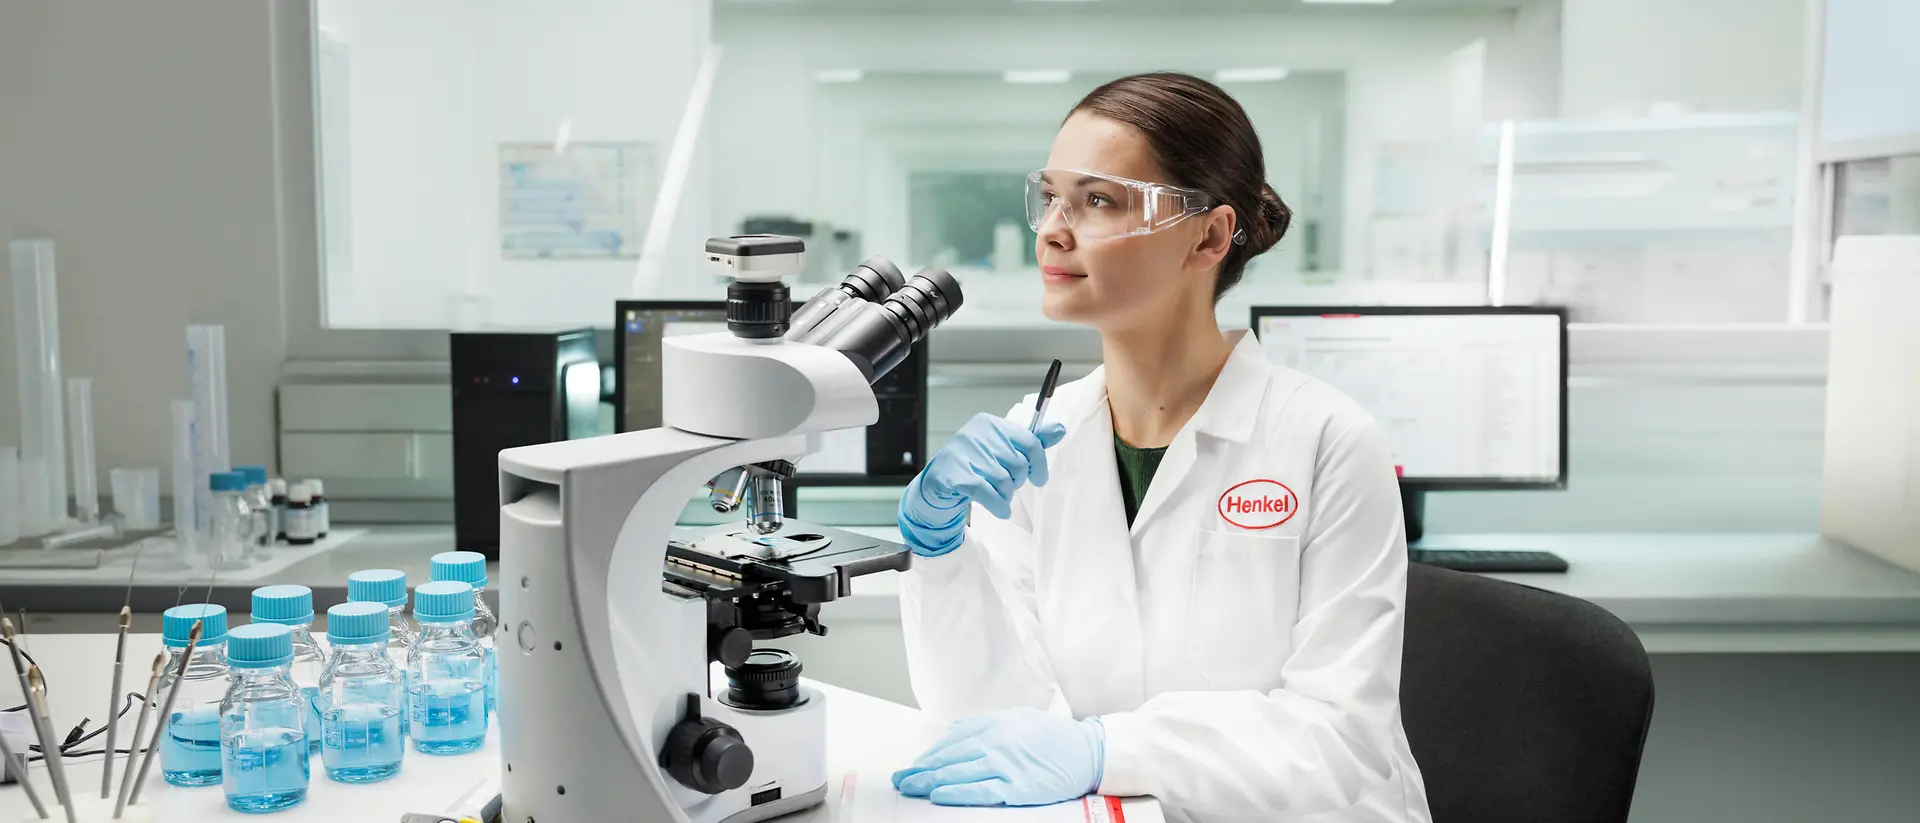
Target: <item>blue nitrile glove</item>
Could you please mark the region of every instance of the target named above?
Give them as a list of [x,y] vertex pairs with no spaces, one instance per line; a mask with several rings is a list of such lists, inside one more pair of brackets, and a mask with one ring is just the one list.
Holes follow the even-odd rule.
[[985,714],[956,723],[941,742],[937,743],[908,768],[895,773],[891,781],[902,795],[925,798],[938,805],[965,806],[1036,806],[1075,800],[1097,790],[1104,768],[1104,727],[1096,718],[1077,721],[1032,708],[1021,708]]
[[994,415],[978,414],[962,427],[907,486],[900,502],[898,524],[904,538],[916,556],[937,556],[955,550],[963,540],[968,502],[978,503],[999,518],[1009,518],[1014,492],[1028,481],[1043,487],[1049,479],[1045,449],[1057,444],[1066,435],[1063,423],[1043,422],[1036,433],[1029,433],[1025,427]]

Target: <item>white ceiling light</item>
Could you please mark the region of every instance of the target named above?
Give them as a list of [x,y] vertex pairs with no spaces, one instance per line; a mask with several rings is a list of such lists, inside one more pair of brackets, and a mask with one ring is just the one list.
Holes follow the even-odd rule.
[[813,76],[815,82],[824,84],[833,83],[852,83],[861,81],[864,76],[863,70],[855,68],[818,69]]
[[1302,3],[1311,4],[1350,5],[1385,5],[1390,4],[1396,0],[1301,0]]
[[1010,70],[1003,72],[1003,81],[1012,84],[1055,84],[1068,82],[1071,78],[1071,71],[1064,69],[1042,69],[1038,70]]
[[1215,81],[1219,83],[1260,82],[1273,82],[1283,80],[1290,74],[1290,70],[1284,67],[1250,67],[1222,69],[1216,72],[1214,76]]

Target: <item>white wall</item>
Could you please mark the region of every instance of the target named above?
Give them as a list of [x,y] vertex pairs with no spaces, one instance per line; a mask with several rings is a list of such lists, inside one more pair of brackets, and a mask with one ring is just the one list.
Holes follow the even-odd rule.
[[[508,261],[500,256],[499,145],[506,142],[554,143],[562,123],[570,123],[571,142],[652,142],[656,167],[664,164],[709,36],[708,3],[682,0],[568,0],[535,4],[449,0],[395,3],[372,0],[322,0],[320,24],[347,44],[352,76],[350,103],[354,259],[352,292],[363,296],[343,325],[437,328],[468,320],[514,324],[609,324],[608,304],[630,291],[636,261]],[[703,157],[675,226],[676,274],[692,272],[709,213]]]
[[[1448,54],[1477,40],[1487,40],[1490,63],[1525,79],[1551,76],[1558,50],[1541,19],[1529,16],[1524,27],[1512,12],[1471,11],[1442,15],[1355,16],[1334,14],[1203,17],[1193,15],[1062,17],[1052,23],[1028,15],[1008,18],[901,15],[846,17],[723,10],[714,29],[727,54],[716,95],[714,224],[732,227],[745,214],[776,210],[805,214],[821,205],[816,193],[845,183],[816,177],[821,161],[813,119],[821,91],[811,80],[816,69],[997,73],[1010,68],[1060,68],[1107,76],[1159,68],[1209,73],[1223,67],[1262,65],[1344,72],[1347,80],[1342,256],[1355,268],[1366,215],[1372,214],[1372,180],[1379,147],[1390,143],[1436,141],[1447,137],[1449,118]],[[1503,82],[1488,95],[1509,116],[1550,117],[1552,97],[1533,82]],[[883,223],[877,235],[904,238],[904,220],[895,217],[896,228]],[[898,253],[869,243],[869,252]],[[885,213],[866,218],[885,222]]]
[[[186,396],[185,325],[215,322],[226,326],[232,454],[236,462],[272,461],[274,413],[272,388],[285,355],[281,235],[278,202],[268,3],[191,2],[154,4],[93,0],[0,3],[0,240],[45,236],[56,240],[65,374],[94,377],[96,446],[103,485],[108,467],[158,467],[169,477],[169,399]],[[0,442],[11,445],[19,436],[10,288],[0,288]]]
[[1805,0],[1563,0],[1562,115],[1571,118],[1621,118],[1645,116],[1653,103],[1679,103],[1702,111],[1749,111],[1798,110],[1800,102]]

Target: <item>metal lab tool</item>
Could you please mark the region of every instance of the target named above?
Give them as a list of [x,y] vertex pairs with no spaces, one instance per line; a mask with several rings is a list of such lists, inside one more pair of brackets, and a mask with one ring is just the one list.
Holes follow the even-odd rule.
[[[188,643],[180,658],[180,662],[174,674],[172,685],[160,712],[160,720],[149,739],[148,748],[141,761],[132,790],[127,802],[138,803],[140,794],[160,746],[161,738],[167,729],[167,719],[171,713],[194,652],[202,636],[204,623],[196,621],[190,633]],[[116,816],[121,812],[116,808]]]
[[47,763],[55,785],[57,797],[64,797],[61,788],[64,776],[52,771],[54,760],[50,754],[50,741],[57,742],[50,725],[43,725],[39,713],[33,711],[31,706],[33,690],[30,684],[29,669],[23,656],[14,625],[10,618],[0,617],[0,636],[6,640],[21,693],[29,702],[29,718],[33,729]]
[[46,702],[46,688],[44,678],[37,665],[30,668],[28,678],[31,688],[28,697],[31,711],[35,715],[39,728],[46,730],[41,739],[42,754],[46,761],[54,788],[57,802],[62,806],[68,823],[77,823],[74,799],[70,791],[64,766],[64,755],[57,740],[51,735],[52,723]]
[[163,675],[167,655],[163,652],[155,656],[149,682],[143,694],[143,701],[133,733],[133,747],[128,752],[121,786],[117,798],[113,819],[120,819],[128,802],[128,798],[135,776],[136,763],[140,758],[136,757],[140,751],[137,747],[143,735],[156,699],[155,691]]
[[1047,407],[1056,387],[1062,364],[1060,360],[1054,358],[1051,362],[1038,395],[1034,412],[1029,425],[1030,433],[1036,432],[1043,420]]
[[13,751],[4,734],[0,734],[0,758],[5,758],[5,772],[14,778],[23,789],[39,818],[48,820],[49,816],[37,792],[31,784],[24,759]]
[[119,618],[118,636],[110,696],[104,758],[102,770],[100,797],[103,801],[110,797],[113,758],[115,754],[119,713],[118,709],[123,679],[123,667],[127,637],[131,619],[130,607],[123,605]]
[[[101,800],[105,801],[111,797],[112,767],[116,746],[120,699],[123,680],[123,668],[127,637],[131,621],[130,603],[134,580],[144,546],[144,542],[135,550],[129,572],[122,608],[120,612],[117,643],[107,718],[107,733],[102,771]],[[143,694],[150,700],[151,687]]]

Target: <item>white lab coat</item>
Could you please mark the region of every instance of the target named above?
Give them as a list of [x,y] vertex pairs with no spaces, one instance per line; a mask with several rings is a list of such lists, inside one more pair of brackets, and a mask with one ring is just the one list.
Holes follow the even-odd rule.
[[[1018,491],[1008,521],[974,507],[964,546],[943,557],[917,559],[903,582],[902,609],[910,674],[920,706],[944,721],[1022,705],[1101,719],[1107,731],[1101,794],[1157,796],[1175,821],[1429,821],[1425,790],[1402,725],[1398,702],[1408,561],[1396,477],[1382,432],[1362,407],[1318,380],[1269,362],[1251,334],[1241,331],[1212,391],[1166,452],[1130,530],[1125,521],[1103,370],[1059,388],[1046,415],[1067,425],[1066,439],[1049,451],[1051,483]],[[1248,480],[1277,482],[1298,500],[1263,507],[1229,491]],[[1031,396],[1008,419],[1030,419]],[[1287,497],[1274,483],[1245,487]]]

